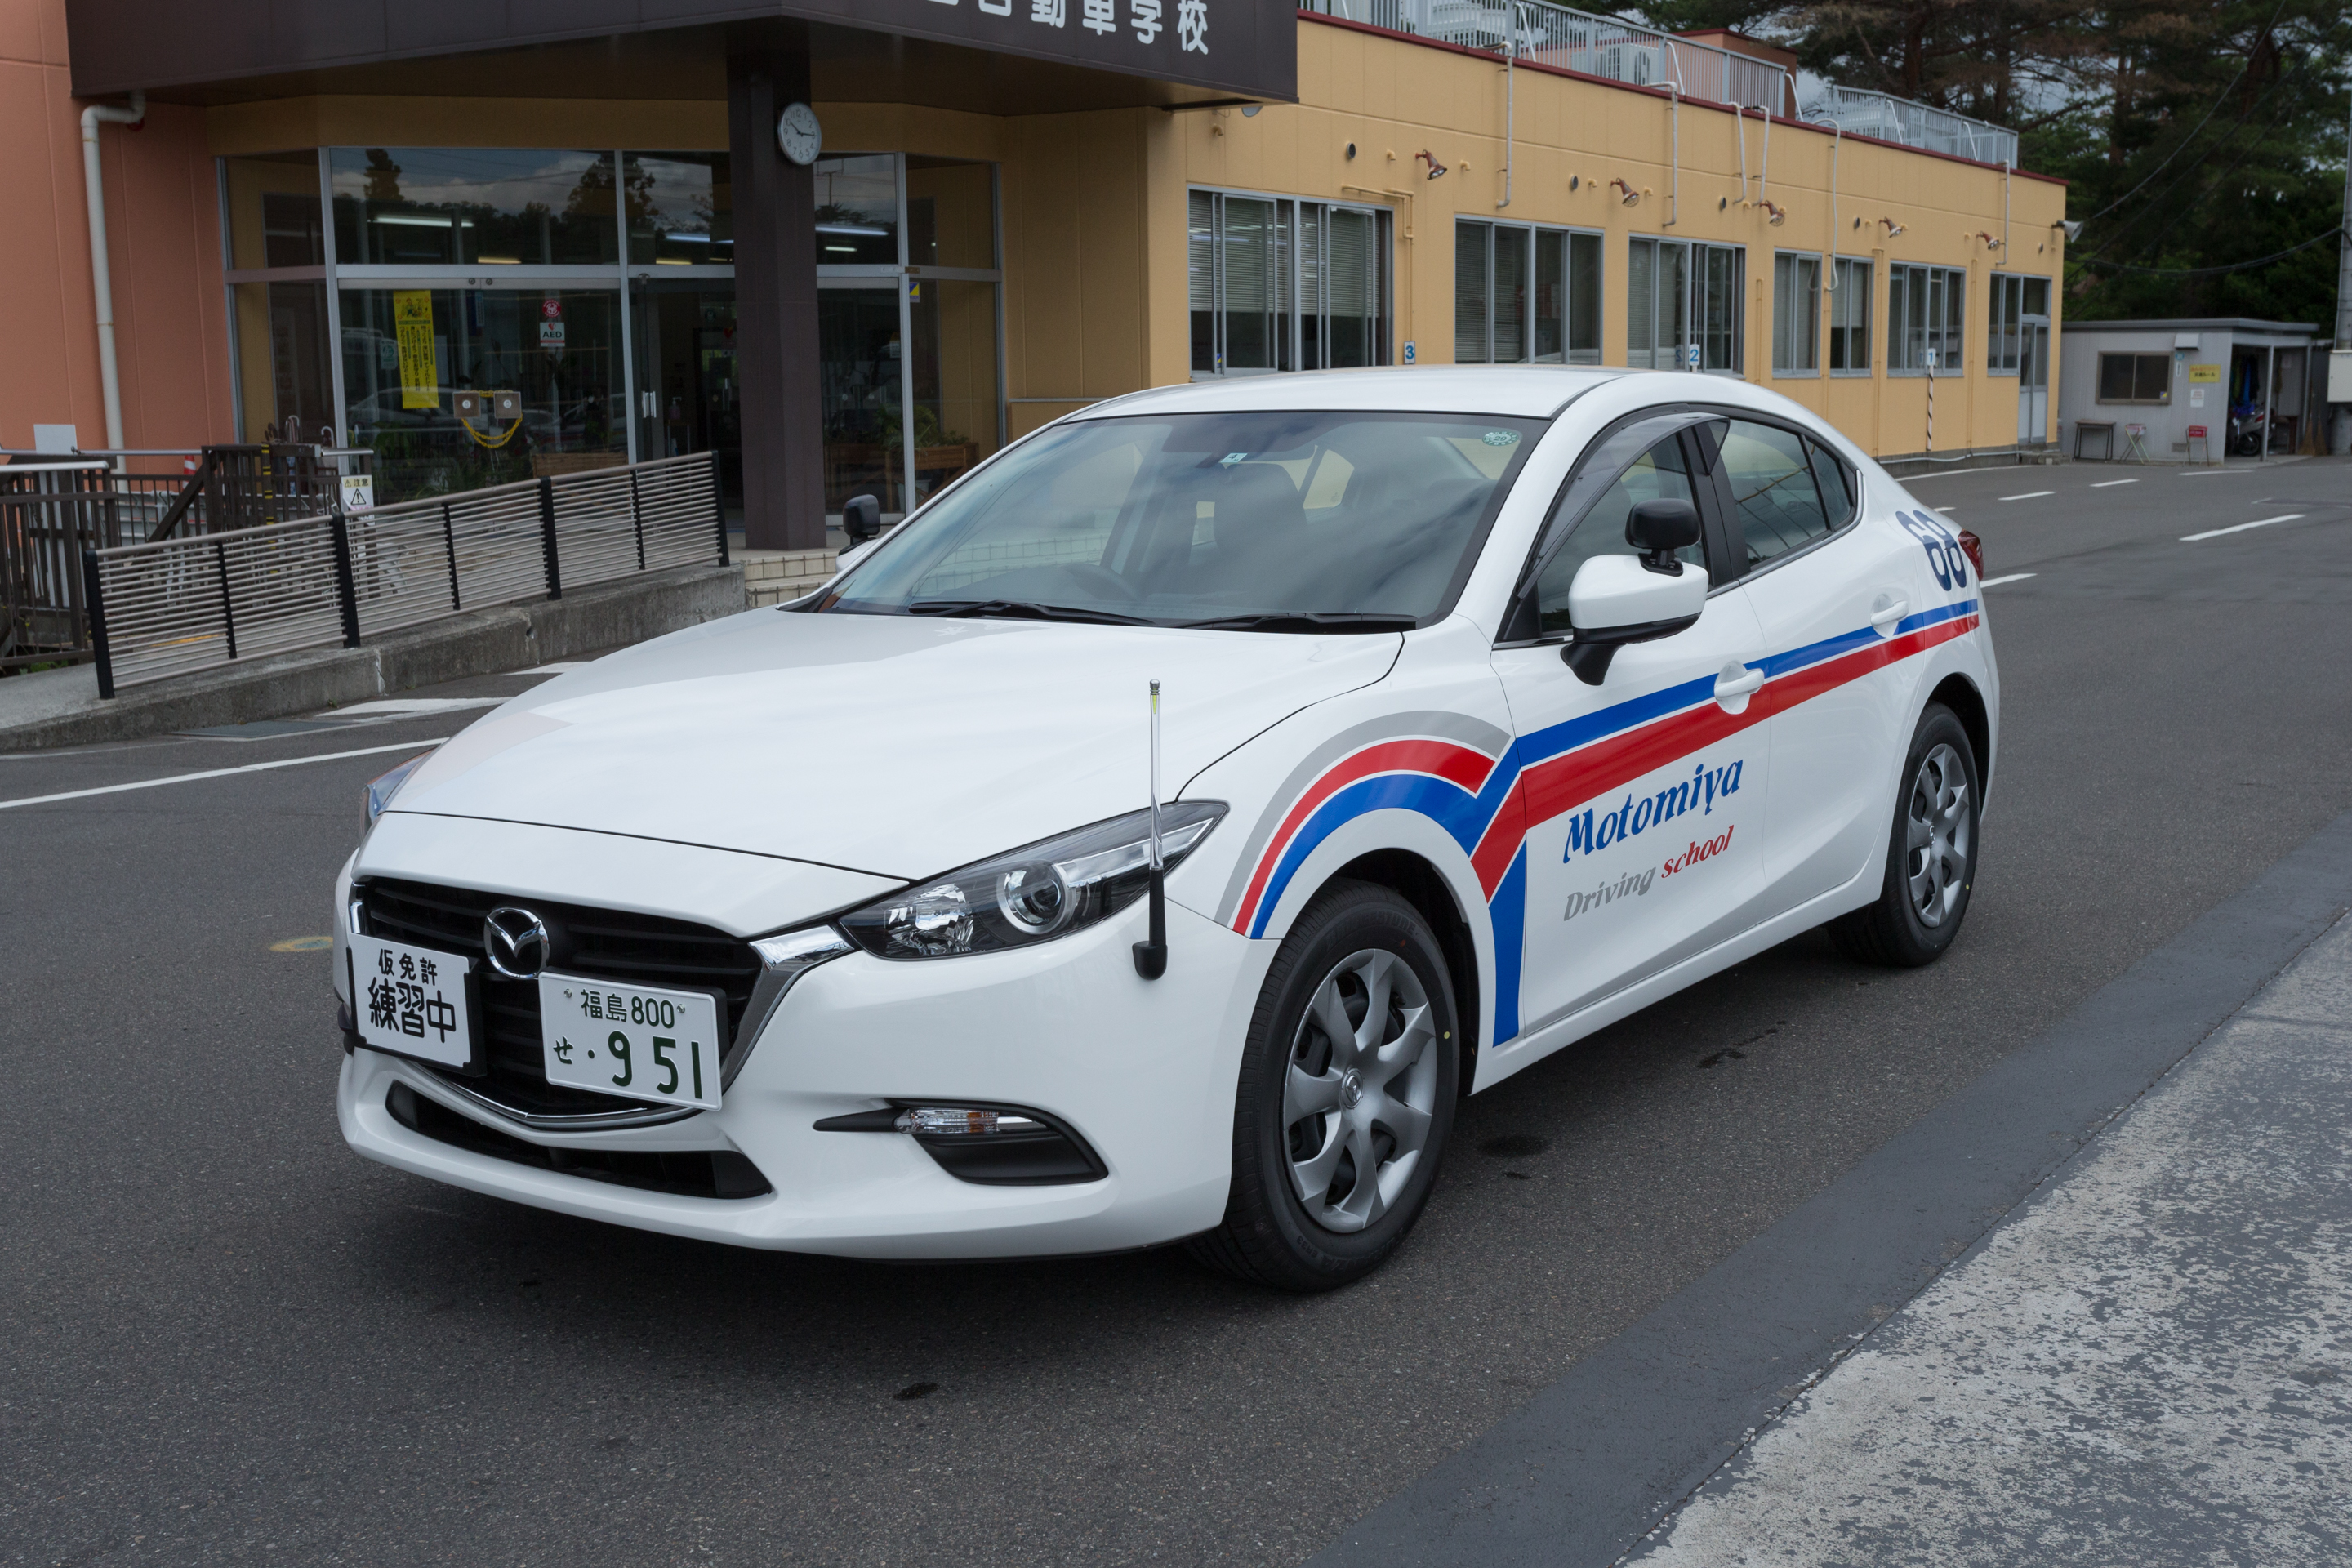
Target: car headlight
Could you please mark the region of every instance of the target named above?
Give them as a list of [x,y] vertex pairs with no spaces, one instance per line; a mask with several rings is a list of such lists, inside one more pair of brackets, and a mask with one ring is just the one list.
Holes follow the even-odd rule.
[[427,751],[404,762],[367,784],[364,793],[364,831],[372,828],[389,805],[393,798],[415,770],[435,752]]
[[[1063,936],[1100,921],[1134,901],[1148,887],[1150,865],[1150,812],[1144,809],[991,858],[887,897],[841,918],[840,929],[866,951],[887,959],[930,959],[1003,950]],[[1228,808],[1223,801],[1168,803],[1160,807],[1162,867],[1171,868],[1202,842]]]

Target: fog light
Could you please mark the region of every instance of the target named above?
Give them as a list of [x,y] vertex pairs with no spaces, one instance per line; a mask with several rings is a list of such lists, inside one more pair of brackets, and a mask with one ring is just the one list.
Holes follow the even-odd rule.
[[1045,1125],[1032,1117],[992,1110],[944,1107],[919,1107],[909,1109],[898,1117],[895,1125],[898,1131],[929,1135],[985,1135],[1039,1131]]

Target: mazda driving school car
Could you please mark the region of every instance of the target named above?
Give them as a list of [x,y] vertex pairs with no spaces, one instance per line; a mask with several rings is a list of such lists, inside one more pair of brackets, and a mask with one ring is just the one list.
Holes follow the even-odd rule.
[[884,1259],[1010,1258],[1188,1243],[1207,1262],[1270,1285],[1312,1290],[1360,1277],[1400,1242],[1437,1180],[1457,1104],[1598,1028],[1794,934],[1824,923],[1862,959],[1919,965],[1948,947],[1967,913],[1999,704],[1974,546],[1819,419],[1761,387],[1694,374],[1526,367],[1309,374],[1152,390],[1091,406],[1008,447],[854,558],[819,595],[673,634],[549,680],[370,788],[368,832],[338,884],[336,981],[346,1012],[341,1127],[361,1154],[436,1180],[561,1212],[711,1241]]

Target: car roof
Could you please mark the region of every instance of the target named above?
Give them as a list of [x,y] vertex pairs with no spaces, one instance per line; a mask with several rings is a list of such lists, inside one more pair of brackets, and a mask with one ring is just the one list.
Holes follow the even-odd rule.
[[1549,418],[1585,391],[1630,374],[1622,370],[1546,365],[1395,367],[1235,376],[1145,390],[1097,404],[1072,416],[1078,419],[1164,414],[1296,410],[1440,413]]

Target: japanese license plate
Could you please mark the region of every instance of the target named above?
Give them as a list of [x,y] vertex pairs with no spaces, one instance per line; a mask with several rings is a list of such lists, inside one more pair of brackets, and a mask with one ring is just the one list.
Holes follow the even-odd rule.
[[719,1108],[723,1014],[718,992],[659,989],[545,972],[538,978],[546,1078],[550,1082],[649,1102],[712,1109]]
[[352,935],[346,944],[360,1039],[371,1047],[469,1073],[475,1069],[475,984],[467,957],[362,935]]

